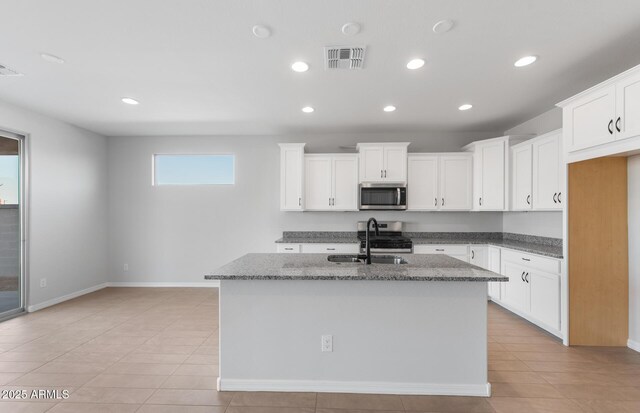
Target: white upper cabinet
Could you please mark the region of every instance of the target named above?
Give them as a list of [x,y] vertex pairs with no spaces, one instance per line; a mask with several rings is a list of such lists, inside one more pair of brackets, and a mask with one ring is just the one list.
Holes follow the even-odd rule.
[[281,210],[288,211],[303,211],[303,198],[304,166],[304,143],[288,143],[286,144],[279,144],[281,152],[280,173],[281,189],[280,206]]
[[614,127],[615,111],[615,86],[610,86],[592,94],[584,97],[575,101],[563,110],[563,127],[565,131],[565,137],[569,151],[573,151],[582,149],[613,141],[615,131]]
[[356,146],[359,152],[360,164],[360,182],[407,182],[407,148],[410,143],[361,143]]
[[418,211],[441,210],[470,210],[472,206],[472,154],[462,153],[458,154],[408,154],[408,210]]
[[618,82],[616,86],[616,102],[617,116],[614,123],[616,134],[616,139],[624,139],[640,135],[640,71]]
[[558,104],[563,110],[563,130],[564,152],[571,155],[566,157],[567,162],[573,162],[605,156],[626,153],[640,149],[640,84],[640,66],[635,67]]
[[432,210],[437,210],[439,205],[439,181],[438,177],[439,173],[439,159],[437,155],[421,154],[410,154],[408,155],[407,210],[421,210],[425,211]]
[[332,159],[332,186],[333,190],[332,197],[332,209],[345,211],[354,210],[358,210],[358,158],[356,154],[351,155],[335,155]]
[[532,209],[532,148],[531,144],[523,143],[512,148],[512,210],[528,210]]
[[439,184],[440,194],[439,198],[440,204],[440,210],[471,210],[473,193],[472,190],[472,175],[473,171],[472,166],[472,156],[468,154],[448,154],[440,156],[440,186]]
[[305,210],[326,210],[331,209],[332,187],[332,160],[330,156],[314,155],[305,155]]
[[531,145],[533,153],[533,201],[534,209],[539,210],[561,210],[565,200],[562,193],[564,184],[565,167],[562,162],[561,150],[562,144],[562,131],[556,131],[538,138],[534,139]]
[[325,211],[330,210],[340,210],[345,211],[358,209],[357,195],[358,181],[358,160],[357,155],[322,155],[313,154],[305,156],[305,210]]
[[508,209],[509,188],[511,180],[508,172],[510,168],[510,147],[531,137],[527,135],[510,135],[501,137],[474,142],[464,147],[464,150],[473,152],[473,209],[481,211],[503,211]]

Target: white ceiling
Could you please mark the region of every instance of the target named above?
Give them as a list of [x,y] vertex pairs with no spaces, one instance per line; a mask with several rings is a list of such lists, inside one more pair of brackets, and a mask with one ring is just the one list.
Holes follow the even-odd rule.
[[[26,75],[0,78],[0,99],[30,108],[106,135],[323,133],[327,132],[502,131],[551,108],[555,103],[640,62],[640,2],[636,0],[443,0],[439,1],[359,0],[121,0],[99,1],[73,0],[0,0],[0,62]],[[365,68],[360,71],[324,71],[323,45],[367,45]],[[452,32],[436,36],[430,28],[445,17],[456,21]],[[267,39],[256,39],[250,30],[255,23],[271,26],[274,35]],[[529,53],[541,56],[534,65],[519,69],[513,67],[514,60]],[[349,20],[362,24],[361,34],[347,38],[339,30]],[[298,59],[308,62],[311,70],[303,74],[290,71],[290,64]],[[423,57],[427,63],[423,68],[412,72],[404,66],[413,57]],[[47,62],[39,57],[44,51],[66,59],[63,65]],[[124,105],[119,98],[127,95],[142,101],[138,106]],[[474,109],[461,113],[456,107],[469,101]],[[398,111],[385,114],[381,108],[392,103]],[[304,115],[300,109],[310,104],[317,111]]]

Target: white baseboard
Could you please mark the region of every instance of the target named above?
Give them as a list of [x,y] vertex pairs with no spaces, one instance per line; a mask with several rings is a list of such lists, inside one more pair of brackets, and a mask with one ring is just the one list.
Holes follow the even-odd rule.
[[490,397],[491,393],[491,384],[440,384],[418,383],[374,382],[332,381],[298,380],[260,380],[226,379],[218,378],[218,388],[223,391],[261,391],[284,392],[321,392],[344,393],[387,394],[422,395],[465,396]]
[[212,280],[211,281],[195,282],[109,282],[107,283],[109,287],[147,287],[162,288],[167,287],[206,288],[214,288],[220,286],[220,280]]
[[108,285],[108,283],[103,283],[78,291],[59,297],[49,300],[34,305],[30,305],[26,308],[28,312],[33,312],[55,305],[74,298],[106,288]]
[[628,338],[627,347],[635,351],[640,352],[640,342],[629,339]]

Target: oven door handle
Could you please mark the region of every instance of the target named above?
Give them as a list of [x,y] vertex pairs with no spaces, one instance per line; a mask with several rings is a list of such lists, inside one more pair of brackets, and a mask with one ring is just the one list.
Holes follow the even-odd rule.
[[397,205],[400,206],[401,202],[401,190],[399,187],[395,189],[397,189]]

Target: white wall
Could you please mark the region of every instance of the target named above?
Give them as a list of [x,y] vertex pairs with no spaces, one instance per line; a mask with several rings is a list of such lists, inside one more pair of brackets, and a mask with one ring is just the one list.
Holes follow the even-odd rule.
[[[548,237],[557,238],[562,238],[562,211],[554,211],[552,212],[505,212],[503,215],[503,231],[507,232]],[[561,108],[554,108],[521,124],[515,126],[505,132],[504,135],[519,134],[524,134],[541,135],[562,128],[562,112]]]
[[[412,151],[455,151],[478,136],[443,134],[426,136],[406,135],[346,135],[283,137],[264,136],[242,137],[159,137],[109,138],[109,270],[113,282],[203,282],[203,274],[248,252],[275,252],[274,242],[284,231],[307,230],[354,231],[356,222],[374,216],[383,220],[401,220],[408,222],[407,231],[502,231],[502,213],[347,212],[341,213],[283,212],[279,210],[279,142],[308,142],[308,152],[335,151],[342,145],[352,145],[358,142],[389,140],[414,142],[409,146]],[[235,153],[237,174],[235,186],[189,187],[151,187],[151,162],[153,153]],[[124,272],[124,263],[129,264],[129,272]],[[497,135],[486,134],[480,138]]]
[[[33,306],[107,281],[106,261],[107,243],[107,193],[106,189],[107,169],[107,151],[106,138],[48,117],[15,106],[0,102],[0,129],[29,134],[30,156],[30,231],[28,235],[30,250],[28,305]],[[38,282],[42,278],[47,278],[47,287],[41,289]]]
[[640,155],[628,157],[628,214],[629,254],[629,335],[630,345],[640,352],[640,245]]

